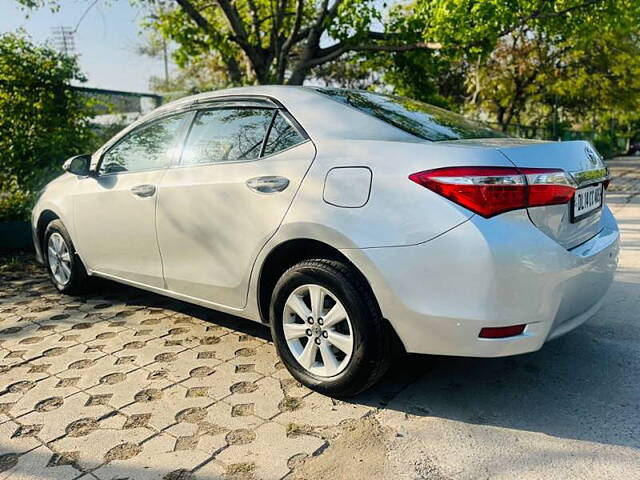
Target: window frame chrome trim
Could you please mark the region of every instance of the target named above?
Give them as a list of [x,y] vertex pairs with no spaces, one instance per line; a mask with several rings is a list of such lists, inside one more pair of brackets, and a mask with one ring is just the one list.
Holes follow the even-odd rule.
[[181,164],[172,165],[167,169],[174,169],[189,168],[209,166],[225,165],[236,164],[251,163],[271,158],[280,154],[288,151],[310,142],[312,143],[310,139],[307,139],[302,142],[292,146],[286,149],[281,150],[275,153],[261,157],[249,160],[241,160],[223,161],[203,163],[185,165]]
[[[202,99],[197,99],[180,105],[173,109],[158,112],[138,125],[132,124],[125,128],[96,151],[99,157],[93,170],[95,174],[93,178],[153,171],[198,166],[252,162],[275,156],[304,144],[312,140],[304,128],[290,112],[276,98],[264,95],[224,95]],[[261,149],[261,156],[250,160],[238,160],[222,162],[213,162],[194,165],[181,165],[182,154],[195,117],[200,110],[208,110],[220,108],[231,108],[239,106],[246,108],[259,108],[275,110],[270,126],[271,127],[277,113],[282,113],[298,132],[304,140],[297,144],[269,155],[264,155]],[[133,171],[115,172],[100,175],[99,170],[106,153],[119,143],[127,136],[135,131],[146,127],[155,122],[171,116],[178,115],[184,113],[192,113],[185,116],[184,123],[178,130],[176,134],[176,144],[171,147],[175,153],[169,164],[163,167]],[[265,143],[268,136],[269,130],[265,135]]]

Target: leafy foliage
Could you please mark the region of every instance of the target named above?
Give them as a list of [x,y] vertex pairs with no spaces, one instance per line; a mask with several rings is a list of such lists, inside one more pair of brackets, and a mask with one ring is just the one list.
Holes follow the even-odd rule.
[[419,21],[424,27],[422,31],[430,41],[440,42],[446,50],[464,48],[464,53],[474,55],[490,52],[501,38],[513,32],[527,30],[543,33],[550,41],[593,37],[605,32],[627,32],[637,29],[640,10],[640,5],[632,0],[434,0],[416,0],[413,6],[414,22]]
[[9,33],[0,36],[0,150],[2,157],[0,164],[0,220],[25,217],[29,206],[26,199],[60,171],[60,166],[65,159],[73,154],[86,152],[94,138],[89,123],[90,111],[86,99],[69,89],[71,80],[84,81],[74,58],[65,56],[46,46],[35,46],[25,35]]
[[[558,139],[566,128],[589,130],[592,141],[617,146],[616,129],[631,138],[640,126],[640,96],[639,53],[640,2],[636,0],[414,0],[393,2],[390,7],[375,0],[135,0],[148,14],[145,26],[151,32],[150,53],[158,52],[160,40],[171,40],[177,47],[173,56],[182,71],[170,81],[154,80],[153,87],[170,97],[234,85],[275,83],[299,85],[309,79],[332,86],[349,86],[397,93],[496,122],[503,130],[512,132],[514,124],[526,123],[534,130],[545,129]],[[16,0],[28,8],[57,5],[58,0]]]
[[398,32],[408,41],[415,41],[416,32],[420,32],[421,39],[440,43],[442,48],[436,51],[415,50],[374,57],[372,69],[382,72],[383,79],[395,92],[441,105],[495,122],[505,131],[512,131],[512,124],[526,124],[554,138],[561,138],[566,128],[580,129],[606,151],[620,150],[613,130],[622,131],[628,137],[632,137],[640,125],[640,80],[638,59],[640,55],[640,2],[624,0],[415,0],[409,4],[400,4],[391,9],[386,29]]
[[21,189],[15,177],[4,180],[0,194],[0,222],[4,222],[14,220],[27,220],[29,212],[32,207],[34,198],[28,191]]
[[151,11],[146,25],[175,42],[179,46],[174,56],[179,66],[184,68],[195,62],[215,61],[227,74],[223,84],[229,85],[278,83],[301,85],[313,69],[354,52],[390,52],[434,48],[430,43],[419,41],[420,35],[412,35],[413,41],[409,41],[396,32],[380,30],[383,20],[378,1],[372,0],[231,0],[177,0],[173,3],[158,4],[149,0],[138,1]]

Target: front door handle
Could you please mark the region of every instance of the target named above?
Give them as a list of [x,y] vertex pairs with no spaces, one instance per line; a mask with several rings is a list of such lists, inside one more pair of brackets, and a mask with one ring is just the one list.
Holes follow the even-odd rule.
[[279,176],[261,176],[252,178],[246,181],[248,188],[261,193],[273,193],[280,192],[286,189],[290,182],[287,178]]
[[154,185],[146,184],[135,186],[131,188],[131,192],[135,195],[139,197],[145,198],[154,195],[156,188]]

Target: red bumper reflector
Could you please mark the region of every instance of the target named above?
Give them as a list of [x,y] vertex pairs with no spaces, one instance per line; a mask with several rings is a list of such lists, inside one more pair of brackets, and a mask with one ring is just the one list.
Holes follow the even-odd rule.
[[504,327],[486,327],[481,329],[479,336],[481,338],[502,338],[516,336],[521,334],[524,330],[526,325],[522,324],[520,325],[516,325]]

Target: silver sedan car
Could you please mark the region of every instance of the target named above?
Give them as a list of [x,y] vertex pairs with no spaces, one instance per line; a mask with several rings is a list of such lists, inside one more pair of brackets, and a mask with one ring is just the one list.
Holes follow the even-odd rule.
[[612,280],[618,257],[618,228],[605,199],[609,175],[599,154],[586,141],[542,142],[511,138],[445,110],[405,98],[353,90],[275,86],[232,89],[192,96],[163,106],[126,128],[93,154],[70,158],[63,167],[67,172],[44,188],[33,211],[32,223],[38,258],[48,267],[53,283],[63,293],[76,294],[86,287],[89,276],[102,277],[270,325],[274,342],[282,361],[298,381],[325,394],[340,397],[352,395],[372,385],[386,371],[395,343],[408,352],[479,357],[506,356],[536,351],[547,341],[571,330],[595,314]]

